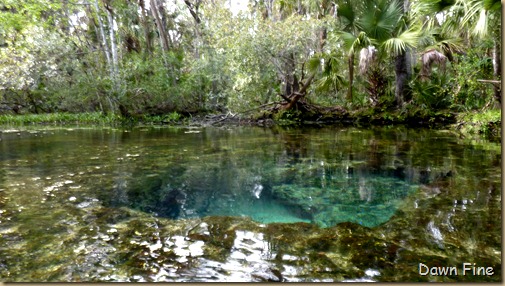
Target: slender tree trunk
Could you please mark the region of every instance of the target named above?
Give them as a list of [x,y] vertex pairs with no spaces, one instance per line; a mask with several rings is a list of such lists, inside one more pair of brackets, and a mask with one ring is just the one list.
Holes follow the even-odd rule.
[[118,56],[117,49],[115,41],[114,22],[112,14],[112,12],[107,9],[106,9],[108,17],[109,27],[110,51],[111,49],[112,60],[113,78],[115,83],[117,83],[119,71],[118,64]]
[[[111,80],[113,81],[114,87],[114,91],[119,91],[118,70],[118,62],[116,46],[114,39],[114,30],[113,25],[112,12],[106,9],[108,18],[109,26],[109,37],[110,45],[108,44],[104,26],[100,16],[100,9],[98,4],[98,0],[96,0],[93,2],[96,11],[100,34],[102,39],[102,44],[106,58]],[[113,98],[107,95],[106,98],[109,104],[111,112],[115,110],[115,107],[113,103]]]
[[99,30],[101,38],[101,45],[103,49],[106,58],[108,69],[109,67],[111,78],[113,75],[113,71],[111,61],[111,55],[110,50],[108,46],[104,28],[103,23],[100,16],[100,9],[98,5],[98,0],[96,0],[92,3],[94,4],[95,11],[97,15],[97,19],[99,27]]
[[162,49],[164,53],[169,51],[170,46],[169,43],[168,36],[166,32],[160,16],[159,11],[156,0],[150,0],[151,11],[154,19],[155,19],[156,24],[159,34]]
[[[167,14],[164,8],[163,4],[159,4],[157,7],[158,14],[160,18],[161,22],[161,23],[163,26],[168,44],[169,49],[173,49],[174,48],[174,44],[172,40],[172,38],[166,29],[167,26],[168,28],[167,19]],[[162,1],[162,3],[165,2],[167,1]]]
[[349,78],[349,86],[347,94],[347,99],[350,101],[352,101],[353,97],[353,93],[352,91],[353,87],[354,71],[354,53],[353,53],[349,56],[348,60]]
[[[501,47],[500,42],[495,39],[494,42],[492,59],[493,65],[493,74],[496,80],[497,79],[501,79]],[[502,98],[500,86],[493,85],[494,87],[494,95],[497,100],[501,105],[501,96]]]
[[319,32],[319,39],[318,52],[323,53],[323,49],[326,42],[327,36],[327,31],[326,27],[323,27]]
[[160,10],[157,5],[157,0],[150,0],[151,7],[151,11],[155,21],[158,31],[162,49],[163,62],[167,70],[167,76],[169,76],[170,78],[169,69],[172,73],[172,84],[176,86],[176,80],[174,75],[175,73],[173,66],[170,66],[167,61],[167,53],[170,49],[169,38],[164,26],[162,19],[160,15]]
[[195,24],[195,38],[194,43],[195,51],[194,49],[195,58],[199,59],[199,45],[201,45],[201,38],[202,40],[200,29],[201,19],[199,15],[199,12],[200,0],[195,0],[193,4],[188,0],[184,0],[185,3],[188,9],[194,20]]
[[148,15],[145,8],[145,4],[144,0],[139,0],[139,5],[141,9],[141,23],[143,27],[143,29],[145,40],[145,47],[146,53],[143,55],[150,55],[152,52],[152,39],[151,32],[149,26],[148,19]]
[[274,0],[266,0],[265,2],[266,6],[266,10],[267,18],[269,19],[273,19],[273,8]]

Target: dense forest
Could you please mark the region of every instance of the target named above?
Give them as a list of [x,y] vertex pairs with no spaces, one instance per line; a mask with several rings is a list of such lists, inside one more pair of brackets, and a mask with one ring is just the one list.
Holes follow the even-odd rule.
[[96,112],[126,116],[163,116],[170,118],[199,113],[240,114],[248,116],[263,114],[282,114],[286,118],[312,112],[347,110],[369,112],[391,110],[400,114],[424,114],[439,111],[454,113],[498,109],[501,103],[501,2],[497,0],[333,0],[251,0],[247,1],[201,0],[4,0],[0,6],[0,114],[55,113],[65,112],[72,113]]

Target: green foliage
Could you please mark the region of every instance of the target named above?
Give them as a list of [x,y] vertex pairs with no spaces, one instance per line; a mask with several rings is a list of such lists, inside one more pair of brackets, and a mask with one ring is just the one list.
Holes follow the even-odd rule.
[[274,120],[277,124],[282,125],[288,126],[289,125],[297,125],[301,123],[302,119],[302,113],[298,110],[282,110],[280,111],[274,115]]
[[308,77],[307,64],[313,52],[319,48],[319,42],[318,31],[327,26],[326,20],[305,17],[296,13],[283,13],[282,20],[277,20],[275,16],[264,18],[264,15],[242,15],[232,16],[229,10],[222,7],[208,7],[210,16],[209,39],[209,47],[216,51],[219,58],[223,59],[220,73],[226,75],[226,85],[222,85],[224,89],[223,93],[227,98],[227,107],[234,111],[247,110],[263,104],[282,99],[277,95],[283,92],[287,79],[296,77],[298,85]]
[[412,103],[417,106],[429,110],[438,110],[448,108],[451,104],[451,89],[448,83],[449,79],[444,75],[440,74],[437,74],[433,76],[432,75],[431,79],[425,82],[419,80],[415,80],[411,81],[410,86],[412,93]]
[[399,1],[381,0],[376,1],[365,1],[365,8],[364,12],[357,22],[357,25],[360,30],[365,32],[370,38],[374,39],[380,43],[390,38],[397,26],[403,14]]
[[119,116],[111,114],[105,115],[99,112],[94,112],[92,113],[56,113],[36,114],[14,115],[7,114],[3,115],[0,115],[0,124],[7,125],[17,125],[40,124],[94,124],[111,125],[119,122],[120,118]]
[[152,116],[148,115],[144,115],[142,119],[142,123],[147,124],[173,124],[178,122],[182,119],[182,115],[174,111],[170,113],[162,115],[154,115]]
[[[225,1],[195,2],[192,8],[181,1],[158,11],[164,27],[160,27],[145,1],[93,1],[89,7],[76,2],[40,0],[5,0],[0,6],[0,113],[15,114],[57,112],[83,112],[122,113],[134,121],[146,115],[156,122],[179,120],[166,115],[213,111],[243,111],[280,100],[290,87],[303,85],[312,74],[316,74],[303,100],[310,103],[332,107],[388,109],[393,103],[395,73],[394,58],[407,50],[420,52],[435,49],[451,60],[451,68],[444,74],[439,67],[432,67],[431,77],[426,82],[416,78],[410,83],[412,90],[411,108],[472,110],[486,108],[494,102],[492,85],[480,83],[478,79],[500,79],[492,71],[491,50],[500,47],[496,40],[501,26],[498,15],[502,4],[497,1],[458,0],[442,1],[427,0],[411,1],[411,11],[403,13],[401,0],[337,1],[333,7],[328,1],[275,1],[271,7],[263,0],[237,14],[226,8]],[[366,73],[356,71],[361,49],[373,46],[379,50]],[[296,114],[279,115],[280,120],[292,121]],[[169,43],[163,42],[161,28],[166,29]]]
[[469,136],[480,134],[484,135],[490,139],[493,140],[500,137],[501,129],[501,125],[502,111],[499,109],[495,109],[493,110],[482,111],[474,112],[468,112],[460,114],[457,119],[459,121],[454,126],[463,134]]
[[415,48],[418,44],[421,36],[421,33],[419,27],[413,26],[411,28],[403,32],[397,36],[389,38],[384,41],[383,46],[387,53],[393,56],[399,55],[409,49]]
[[307,61],[307,68],[309,72],[318,74],[318,78],[314,83],[314,96],[312,97],[312,101],[319,104],[334,105],[339,101],[339,92],[345,87],[346,83],[341,71],[341,66],[344,64],[341,57],[336,52],[325,54],[316,54]]
[[451,95],[455,108],[462,110],[470,110],[482,108],[490,102],[494,101],[493,95],[493,89],[492,85],[482,83],[477,81],[479,79],[488,79],[493,78],[491,58],[478,56],[476,50],[470,50],[465,56],[457,56],[457,60],[453,65],[454,72],[447,86]]

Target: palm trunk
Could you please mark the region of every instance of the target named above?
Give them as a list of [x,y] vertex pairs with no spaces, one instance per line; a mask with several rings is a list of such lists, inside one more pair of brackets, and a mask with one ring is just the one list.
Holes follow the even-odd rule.
[[405,98],[406,88],[408,81],[410,77],[410,74],[408,70],[408,56],[407,52],[403,52],[403,53],[397,56],[395,60],[395,68],[396,80],[395,87],[396,85],[395,94],[395,98],[396,104],[399,108],[403,103]]
[[[395,93],[395,99],[397,107],[400,107],[404,102],[407,89],[407,85],[412,73],[411,70],[410,56],[410,52],[407,47],[406,50],[396,57],[395,62],[395,71],[396,79],[395,88],[396,86]],[[409,10],[409,0],[404,0],[402,8],[404,14]]]

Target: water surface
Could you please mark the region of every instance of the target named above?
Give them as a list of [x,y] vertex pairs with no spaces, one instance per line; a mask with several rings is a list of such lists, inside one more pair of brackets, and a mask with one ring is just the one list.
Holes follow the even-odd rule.
[[[446,131],[380,128],[374,129],[339,128],[271,129],[244,127],[210,128],[166,128],[143,127],[130,130],[89,128],[3,129],[0,140],[0,280],[7,281],[401,281],[501,281],[501,150],[499,145],[485,141],[467,142]],[[494,276],[423,276],[418,273],[419,263],[435,266],[461,266],[465,261],[495,268]]]

